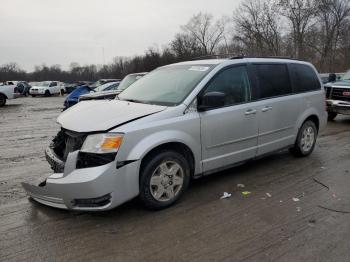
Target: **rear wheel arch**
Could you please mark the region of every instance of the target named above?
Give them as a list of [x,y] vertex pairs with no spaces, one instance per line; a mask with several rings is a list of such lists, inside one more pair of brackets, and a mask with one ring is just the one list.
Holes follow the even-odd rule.
[[302,123],[300,127],[299,126],[299,130],[303,125],[304,123],[308,121],[312,121],[315,125],[317,129],[317,131],[319,131],[319,127],[320,123],[319,118],[318,116],[313,114],[313,115],[308,116]]

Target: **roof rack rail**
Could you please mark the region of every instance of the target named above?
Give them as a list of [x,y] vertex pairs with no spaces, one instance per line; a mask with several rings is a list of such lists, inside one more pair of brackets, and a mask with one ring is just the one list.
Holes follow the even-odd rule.
[[235,54],[210,54],[212,55],[208,55],[197,57],[192,58],[191,60],[198,60],[209,59],[213,59],[226,58],[232,60],[236,59],[253,58],[262,58],[279,59],[283,59],[296,60],[300,60],[289,56],[250,56],[242,54],[239,55]]
[[197,57],[191,58],[191,60],[196,60],[209,59],[213,59],[226,58],[231,59],[232,55],[233,56],[237,54],[228,53],[226,54],[214,54],[208,55]]
[[285,59],[296,60],[300,60],[289,56],[247,56],[243,55],[241,56],[236,56],[229,58],[231,59],[235,59],[252,58],[263,58],[280,59]]

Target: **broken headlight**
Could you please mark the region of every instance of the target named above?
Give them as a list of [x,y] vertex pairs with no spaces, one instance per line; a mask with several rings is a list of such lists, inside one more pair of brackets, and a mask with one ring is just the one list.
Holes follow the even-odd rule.
[[105,133],[101,134],[95,134],[87,136],[82,147],[80,151],[82,152],[89,153],[101,154],[108,153],[116,153],[121,145],[123,140],[123,135],[119,133]]

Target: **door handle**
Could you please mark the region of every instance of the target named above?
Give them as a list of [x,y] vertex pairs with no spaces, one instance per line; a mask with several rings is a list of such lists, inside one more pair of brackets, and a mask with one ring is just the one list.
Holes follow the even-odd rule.
[[267,106],[263,108],[262,109],[261,111],[263,112],[266,112],[273,109],[272,108],[271,106]]
[[245,114],[246,115],[250,115],[258,113],[256,112],[258,111],[254,109],[250,109],[246,111]]

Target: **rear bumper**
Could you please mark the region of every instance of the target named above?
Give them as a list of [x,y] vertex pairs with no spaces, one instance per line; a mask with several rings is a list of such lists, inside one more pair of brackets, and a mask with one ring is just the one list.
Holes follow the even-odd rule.
[[[101,166],[90,168],[77,169],[73,167],[72,163],[66,164],[65,169],[63,173],[55,173],[48,177],[45,182],[35,185],[27,183],[21,183],[28,195],[36,201],[49,206],[64,209],[77,210],[94,211],[109,210],[133,198],[139,194],[139,184],[138,173],[140,161],[136,161],[117,169],[115,160],[111,163]],[[73,161],[74,157],[68,158],[68,161]]]
[[337,113],[341,114],[350,115],[350,102],[343,101],[337,100],[326,100],[327,106],[328,113],[329,112]]

